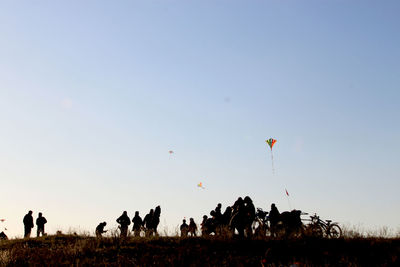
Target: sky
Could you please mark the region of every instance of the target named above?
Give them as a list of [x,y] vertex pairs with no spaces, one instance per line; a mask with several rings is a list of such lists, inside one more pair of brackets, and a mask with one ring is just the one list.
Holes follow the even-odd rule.
[[[396,0],[377,1],[367,0],[226,0],[66,1],[0,1],[0,176],[1,186],[0,217],[6,219],[0,226],[11,237],[21,237],[23,233],[23,216],[32,209],[35,220],[39,211],[48,219],[46,230],[50,235],[58,230],[92,233],[99,222],[106,221],[108,230],[117,228],[116,220],[125,209],[131,218],[137,209],[142,216],[157,205],[161,205],[160,233],[174,234],[182,219],[193,217],[197,223],[221,202],[223,210],[240,196],[250,196],[256,206],[268,211],[272,202],[282,211],[295,208],[352,227],[375,230],[385,226],[400,232],[400,166],[399,162],[400,142],[400,30],[400,2]],[[264,140],[272,137],[277,140],[273,150],[275,172],[272,171],[271,153]],[[201,181],[205,189],[196,186]]]

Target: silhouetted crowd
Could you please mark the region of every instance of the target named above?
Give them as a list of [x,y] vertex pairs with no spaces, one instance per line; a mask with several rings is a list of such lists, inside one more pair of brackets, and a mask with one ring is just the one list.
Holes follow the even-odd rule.
[[[202,219],[200,231],[202,236],[217,235],[232,235],[237,233],[239,237],[250,237],[255,234],[265,235],[266,230],[270,231],[271,236],[275,236],[277,232],[283,230],[288,231],[301,225],[301,221],[300,217],[301,211],[296,210],[280,213],[274,203],[268,213],[260,209],[256,209],[251,198],[247,196],[243,198],[239,197],[231,206],[227,206],[222,213],[222,204],[218,203],[215,209],[210,211],[210,216],[204,215]],[[132,221],[132,233],[134,237],[146,236],[144,237],[158,236],[157,228],[160,221],[161,209],[159,205],[154,209],[150,209],[149,213],[142,219],[137,210],[131,221],[126,210],[115,220],[119,224],[120,238],[126,238],[129,234],[129,227]],[[181,237],[196,237],[198,232],[198,228],[193,218],[190,218],[188,225],[185,218],[179,228]],[[29,239],[34,222],[31,210],[23,217],[24,229],[24,237]],[[37,232],[37,237],[46,235],[45,230],[46,219],[40,211],[36,220]],[[103,234],[107,232],[105,229],[107,222],[101,222],[96,227],[95,232],[97,237],[101,238]]]
[[249,237],[252,233],[252,224],[255,218],[255,207],[250,197],[246,196],[244,199],[240,197],[236,200],[232,206],[227,206],[222,214],[222,204],[218,203],[217,207],[210,212],[210,217],[204,214],[201,226],[201,232],[204,237],[211,234],[217,235],[226,234],[231,231],[236,229],[240,237],[242,237],[246,234]]
[[[134,216],[132,220],[133,226],[132,231],[134,236],[137,237],[141,236],[142,231],[146,237],[154,236],[158,236],[157,228],[160,221],[161,209],[159,205],[155,209],[151,209],[147,215],[142,219],[139,214],[139,211],[136,211]],[[118,217],[116,221],[119,225],[118,229],[120,230],[120,237],[124,238],[128,236],[128,228],[131,223],[131,221],[126,211],[124,211],[120,217]],[[31,231],[34,226],[34,222],[32,214],[33,213],[31,210],[23,217],[24,231],[24,238],[29,238],[31,235]],[[46,235],[44,227],[47,221],[40,211],[36,220],[37,230],[37,237]],[[105,228],[107,224],[106,222],[102,222],[96,227],[95,232],[97,237],[102,237],[102,234],[107,232]],[[4,239],[8,239],[6,235]]]
[[[233,236],[236,232],[240,238],[251,237],[254,235],[261,236],[265,236],[268,230],[270,234],[273,238],[278,233],[288,235],[298,230],[302,224],[300,216],[302,211],[298,210],[287,211],[280,213],[275,204],[271,203],[271,209],[268,213],[259,208],[256,210],[252,200],[248,195],[244,199],[240,197],[235,201],[233,205],[226,207],[224,212],[222,214],[222,204],[218,203],[215,209],[210,211],[210,216],[204,215],[201,224],[201,232],[202,236],[215,235]],[[182,238],[189,235],[196,236],[196,234],[190,231],[196,231],[198,228],[191,217],[189,226],[184,219],[180,228]]]

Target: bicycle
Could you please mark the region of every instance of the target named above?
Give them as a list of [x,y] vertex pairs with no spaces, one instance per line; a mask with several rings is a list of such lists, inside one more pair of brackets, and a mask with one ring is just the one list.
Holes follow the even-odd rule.
[[262,210],[261,208],[257,208],[255,220],[253,223],[253,228],[255,236],[262,237],[264,237],[269,233],[270,229],[270,228],[268,224],[268,212]]
[[311,220],[310,219],[310,224],[307,225],[307,229],[309,229],[312,235],[319,237],[336,238],[340,238],[342,235],[342,231],[337,222],[332,223],[332,220],[321,220],[315,213],[314,216],[310,216]]

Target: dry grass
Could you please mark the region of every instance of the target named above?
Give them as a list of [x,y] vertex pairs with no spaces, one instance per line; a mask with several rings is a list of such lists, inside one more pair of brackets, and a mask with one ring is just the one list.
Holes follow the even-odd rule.
[[[352,235],[339,239],[320,239],[311,237],[291,239],[271,239],[267,237],[262,239],[242,239],[212,236],[192,238],[166,237],[137,238],[131,237],[120,239],[116,233],[110,233],[109,237],[99,239],[85,235],[61,235],[27,239],[18,239],[0,242],[0,266],[7,266],[264,266],[287,266],[296,262],[303,266],[400,266],[400,238],[365,238],[350,231],[346,231]],[[381,235],[387,235],[383,229]]]

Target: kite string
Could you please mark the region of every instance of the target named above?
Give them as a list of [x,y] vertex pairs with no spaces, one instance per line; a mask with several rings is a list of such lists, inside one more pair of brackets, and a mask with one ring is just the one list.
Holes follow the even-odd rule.
[[[274,159],[273,155],[273,151],[271,146],[270,145],[271,151],[271,156],[272,172],[273,176],[275,177]],[[292,209],[292,204],[290,198],[290,197],[287,192],[287,189],[285,188],[286,197],[288,202],[289,208],[291,211]],[[281,182],[282,184],[283,186],[283,182]]]
[[[271,157],[272,173],[274,177],[275,175],[274,160],[272,148],[271,149]],[[285,191],[288,203],[290,211],[291,209],[292,211],[292,207],[289,195],[287,193],[286,194],[287,190],[285,187]]]
[[289,206],[289,210],[292,210],[292,204],[290,200],[290,197],[287,192],[287,190],[285,187],[286,198],[288,202]]
[[[292,210],[292,205],[291,204],[290,197],[286,194],[287,199],[290,211]],[[285,188],[285,190],[286,190],[286,189]]]

